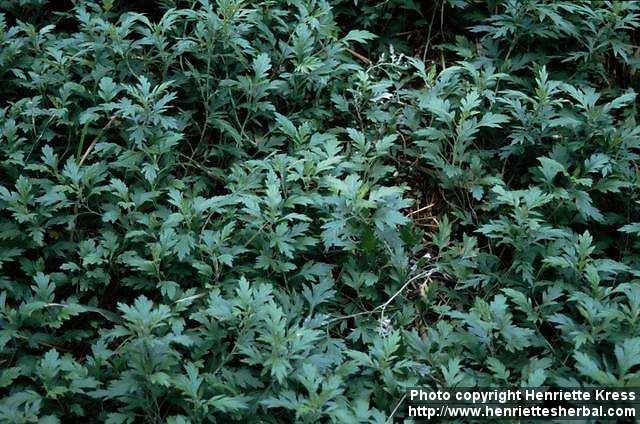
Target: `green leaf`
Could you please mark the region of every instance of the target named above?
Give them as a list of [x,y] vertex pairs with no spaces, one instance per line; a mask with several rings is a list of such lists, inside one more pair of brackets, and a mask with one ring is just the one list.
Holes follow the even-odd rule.
[[551,184],[553,180],[558,173],[567,174],[564,166],[556,161],[550,158],[544,157],[539,157],[538,160],[541,164],[539,168],[544,176],[546,181]]
[[367,40],[372,40],[378,37],[374,34],[364,30],[351,30],[341,41],[346,42],[354,41],[363,44],[367,42]]

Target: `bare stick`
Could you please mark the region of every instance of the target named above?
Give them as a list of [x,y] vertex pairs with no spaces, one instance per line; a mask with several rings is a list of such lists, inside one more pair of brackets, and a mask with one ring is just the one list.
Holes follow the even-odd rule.
[[428,209],[432,208],[435,205],[432,203],[430,204],[413,211],[408,214],[410,216]]
[[368,65],[370,65],[372,64],[371,60],[357,52],[349,48],[345,48],[346,52],[347,51],[357,58],[363,62]]
[[406,392],[397,404],[391,413],[387,422],[388,423],[392,423],[393,421],[393,417],[405,399],[407,395]]
[[382,309],[381,315],[380,319],[382,320],[384,316],[384,311],[388,305],[414,281],[417,279],[424,277],[428,277],[437,270],[436,268],[432,268],[427,271],[422,272],[409,279],[405,284],[384,303],[375,307],[375,308],[369,311],[365,311],[344,316],[334,318],[327,322],[327,324],[342,320],[364,315],[368,315],[372,314],[381,309]]
[[88,147],[82,157],[78,164],[79,167],[81,167],[96,144],[98,140],[103,133],[105,131],[109,128],[110,128],[113,123],[116,119],[117,115],[113,115],[106,125],[100,130],[92,142]]

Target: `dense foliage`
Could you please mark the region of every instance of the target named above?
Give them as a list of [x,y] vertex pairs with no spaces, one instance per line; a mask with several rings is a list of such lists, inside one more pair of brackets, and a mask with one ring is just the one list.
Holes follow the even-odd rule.
[[270,0],[54,1],[0,1],[0,357],[0,422],[174,422],[386,422],[401,404],[407,386],[640,386],[640,128],[637,124],[640,4],[628,1],[458,0],[435,1]]

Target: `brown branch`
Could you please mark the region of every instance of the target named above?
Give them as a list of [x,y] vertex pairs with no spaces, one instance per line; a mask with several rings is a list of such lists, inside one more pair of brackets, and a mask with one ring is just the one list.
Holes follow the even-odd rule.
[[117,116],[113,115],[111,118],[103,128],[99,130],[98,134],[96,136],[92,142],[88,147],[80,160],[78,164],[79,167],[81,167],[96,144],[101,135],[108,129],[112,126],[111,125],[115,122]]
[[347,51],[360,60],[366,64],[370,66],[372,63],[372,61],[366,57],[349,48],[345,48],[346,52]]

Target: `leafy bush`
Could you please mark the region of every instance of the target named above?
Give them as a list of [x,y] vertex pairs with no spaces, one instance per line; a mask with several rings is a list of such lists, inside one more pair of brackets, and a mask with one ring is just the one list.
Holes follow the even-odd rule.
[[219,422],[259,419],[269,422],[384,422],[400,408],[406,388],[415,386],[582,385],[637,386],[640,351],[640,173],[637,168],[640,134],[636,120],[638,6],[635,2],[449,1],[427,5],[408,0],[377,2],[304,0],[247,2],[241,0],[126,2],[104,0],[73,3],[38,1],[0,2],[0,86],[5,96],[0,115],[0,420],[10,422]]
[[[630,221],[637,220],[639,130],[636,123],[635,92],[612,84],[599,93],[594,86],[608,77],[602,65],[606,56],[636,70],[628,31],[638,27],[637,5],[629,3],[603,4],[595,10],[586,3],[505,2],[502,14],[494,14],[471,31],[482,34],[478,48],[461,39],[449,48],[462,57],[458,63],[446,68],[423,89],[406,91],[403,95],[411,110],[409,127],[415,138],[414,154],[434,183],[444,190],[460,239],[453,238],[450,220],[442,220],[433,240],[443,272],[449,277],[434,283],[426,308],[444,319],[423,349],[438,356],[424,355],[425,360],[442,369],[442,378],[435,380],[449,386],[455,383],[536,386],[547,384],[574,387],[591,382],[618,387],[637,384],[637,350],[640,346],[637,317],[638,282],[637,245],[632,241]],[[585,40],[585,34],[596,27],[609,36],[604,43],[601,32]],[[445,367],[453,357],[460,366],[456,373]],[[557,44],[544,43],[536,49],[537,40],[563,40]],[[571,46],[583,46],[581,51],[571,52]],[[604,22],[618,30],[610,32]]]

